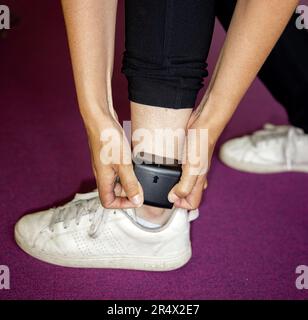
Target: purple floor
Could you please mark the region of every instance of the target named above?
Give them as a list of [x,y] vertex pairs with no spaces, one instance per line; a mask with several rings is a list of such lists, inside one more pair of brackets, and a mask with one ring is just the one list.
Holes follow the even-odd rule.
[[[300,174],[252,175],[234,171],[221,164],[215,155],[209,181],[209,186],[200,209],[200,218],[193,224],[192,231],[193,256],[190,263],[180,270],[166,273],[153,273],[113,270],[87,270],[60,268],[37,261],[23,253],[15,244],[13,238],[13,227],[18,218],[29,212],[63,203],[78,191],[90,191],[94,185],[85,133],[77,108],[62,18],[58,1],[51,0],[41,1],[30,0],[14,2],[15,14],[21,18],[17,26],[0,41],[1,56],[0,99],[1,110],[0,139],[0,264],[9,266],[11,274],[11,290],[0,290],[0,299],[222,299],[308,299],[308,291],[297,290],[295,286],[295,270],[298,265],[308,265],[308,175]],[[257,80],[248,93],[222,137],[222,141],[258,128],[267,121],[275,123],[286,123],[286,114]],[[123,46],[123,23],[119,23],[114,88],[115,105],[122,119],[129,119],[125,78],[119,73],[121,53]],[[223,37],[222,30],[217,26],[209,63],[212,67]],[[120,1],[119,21],[123,21],[123,1]]]

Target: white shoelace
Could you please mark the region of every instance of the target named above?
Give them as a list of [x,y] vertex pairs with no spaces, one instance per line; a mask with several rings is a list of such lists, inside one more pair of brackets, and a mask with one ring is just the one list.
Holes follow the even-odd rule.
[[[265,141],[269,143],[274,143],[276,144],[283,143],[285,162],[288,170],[292,170],[294,154],[296,150],[296,140],[305,134],[302,129],[290,126],[277,126],[270,124],[265,124],[264,129],[256,132],[251,136],[251,140],[256,147],[259,143]],[[285,139],[278,139],[283,138]]]
[[277,126],[270,124],[265,124],[262,130],[259,130],[255,132],[251,135],[251,139],[252,143],[256,146],[260,143],[265,141],[267,142],[274,143],[278,143],[278,139],[276,138],[284,137],[286,136],[290,127],[286,126]]
[[76,194],[75,198],[69,203],[63,206],[56,208],[51,209],[53,213],[49,226],[50,231],[54,232],[54,226],[58,223],[63,223],[63,226],[66,230],[74,220],[77,226],[80,222],[82,216],[83,216],[88,214],[90,223],[89,235],[94,238],[98,236],[101,231],[101,227],[104,223],[106,218],[108,209],[102,208],[98,195],[98,191],[88,193],[84,194]]
[[[91,225],[88,233],[90,237],[95,238],[99,236],[102,230],[102,226],[105,224],[108,213],[116,211],[113,209],[106,209],[102,207],[99,197],[98,192],[94,191],[89,193],[83,194],[76,194],[74,199],[69,203],[63,206],[51,209],[53,212],[52,217],[49,224],[49,230],[54,233],[54,228],[57,223],[63,223],[63,226],[66,230],[70,225],[74,220],[76,225],[79,225],[80,221],[83,216],[88,214]],[[199,209],[189,211],[189,221],[192,221],[198,218],[199,214]],[[122,210],[136,221],[137,221],[135,210],[131,209]]]

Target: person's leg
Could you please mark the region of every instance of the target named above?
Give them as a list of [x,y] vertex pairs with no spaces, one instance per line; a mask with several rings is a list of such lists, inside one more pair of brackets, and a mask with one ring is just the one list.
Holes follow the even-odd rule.
[[[73,200],[63,206],[25,216],[19,220],[15,227],[15,239],[19,246],[30,255],[47,262],[60,265],[74,267],[119,268],[158,271],[164,271],[176,269],[187,263],[191,257],[190,222],[198,217],[196,210],[187,214],[182,209],[174,210],[173,217],[164,228],[157,228],[155,233],[149,229],[163,223],[168,217],[169,211],[148,207],[141,208],[137,218],[131,209],[124,210],[106,209],[102,207],[97,191],[85,194],[77,194]],[[128,76],[133,126],[133,130],[144,128],[151,132],[157,128],[181,129],[185,128],[203,78],[206,74],[205,60],[208,52],[214,21],[214,0],[126,0],[127,36],[123,71]],[[178,152],[168,150],[155,152],[170,157],[178,157]],[[144,142],[144,151],[149,151],[147,143],[151,144],[151,137]],[[165,138],[156,136],[157,144],[163,144]],[[140,221],[140,216],[149,221]],[[180,149],[184,139],[179,143]]]
[[[287,27],[260,71],[258,76],[277,101],[281,103],[288,113],[289,120],[292,126],[283,126],[265,125],[262,130],[255,132],[250,135],[229,140],[222,145],[219,155],[220,159],[228,166],[240,171],[258,173],[268,173],[293,171],[300,172],[308,172],[308,156],[307,152],[308,144],[308,135],[298,128],[302,129],[308,134],[308,100],[306,92],[306,88],[308,88],[308,74],[304,71],[308,69],[308,34],[307,30],[297,30],[295,23],[296,15],[294,14]],[[231,20],[236,3],[234,0],[221,0],[216,2],[216,14],[223,26],[227,30]]]
[[[308,86],[308,73],[305,71],[308,70],[308,31],[304,29],[299,31],[296,27],[295,21],[298,15],[294,14],[281,37],[260,71],[258,76],[268,89],[276,100],[281,103],[288,113],[289,121],[293,126],[301,128],[308,134],[308,97],[306,93]],[[216,14],[225,29],[228,29],[233,13],[236,4],[236,0],[221,0],[216,2]]]
[[[129,98],[131,102],[132,126],[132,132],[141,128],[149,130],[152,134],[150,140],[155,134],[154,130],[158,128],[176,130],[185,128],[195,102],[198,91],[202,86],[203,78],[207,76],[206,61],[212,37],[215,18],[214,13],[214,0],[202,1],[172,0],[126,0],[126,50],[124,56],[122,70],[128,79],[129,89]],[[138,214],[153,221],[161,223],[168,216],[168,212],[162,209],[145,206],[138,210]],[[177,154],[171,153],[167,150],[159,152],[156,149],[156,154],[170,158],[177,158]],[[152,146],[152,140],[147,143],[143,143],[145,152],[153,153],[153,149],[147,151],[147,145]],[[157,143],[162,145],[168,137],[163,135]],[[183,138],[179,145],[183,145]]]
[[[142,143],[142,151],[149,154],[153,154],[171,159],[178,159],[184,144],[184,135],[180,134],[176,135],[177,132],[181,133],[185,128],[192,110],[191,108],[180,109],[176,109],[156,107],[131,102],[132,132],[136,132],[140,129],[146,129],[150,135],[144,135]],[[140,208],[136,209],[137,214],[155,223],[162,224],[167,220],[170,215],[171,210],[167,210],[144,205]],[[167,145],[172,133],[175,133],[172,143],[174,144],[174,148],[159,148]],[[161,134],[156,134],[161,129]],[[133,141],[133,147],[137,143]]]

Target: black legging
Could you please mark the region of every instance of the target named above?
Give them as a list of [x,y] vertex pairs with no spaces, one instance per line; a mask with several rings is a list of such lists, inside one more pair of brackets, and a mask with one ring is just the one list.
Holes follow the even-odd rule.
[[[126,49],[123,59],[123,71],[127,77],[129,85],[129,99],[135,102],[148,105],[172,108],[190,108],[194,106],[197,94],[203,83],[203,78],[207,76],[206,61],[212,37],[215,15],[217,16],[224,27],[228,28],[237,0],[126,0]],[[283,34],[259,73],[259,77],[272,94],[285,108],[288,114],[291,124],[304,129],[308,134],[308,96],[307,92],[308,84],[308,30],[298,30],[295,25],[295,13]]]
[[126,50],[124,54],[122,70],[128,79],[129,89],[129,99],[135,102],[148,105],[171,108],[190,108],[194,106],[197,94],[202,86],[203,78],[207,76],[207,66],[206,61],[209,50],[213,32],[215,17],[215,0],[126,0],[125,5],[126,15]]

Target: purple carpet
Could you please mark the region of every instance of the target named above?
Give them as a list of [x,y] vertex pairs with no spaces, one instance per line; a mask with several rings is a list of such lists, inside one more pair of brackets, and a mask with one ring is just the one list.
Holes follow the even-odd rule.
[[[215,155],[209,181],[209,188],[204,197],[200,210],[200,218],[193,224],[192,231],[193,256],[189,264],[180,270],[164,273],[154,273],[114,270],[88,270],[61,268],[37,261],[23,253],[13,241],[13,227],[16,221],[26,213],[64,203],[77,192],[88,192],[95,186],[91,169],[86,136],[77,107],[62,16],[59,1],[49,0],[7,1],[15,16],[15,27],[0,38],[1,61],[0,96],[1,112],[0,123],[0,265],[8,265],[11,275],[11,290],[0,290],[0,299],[308,299],[308,291],[295,289],[295,270],[298,265],[308,265],[308,175],[295,173],[268,175],[243,174],[230,169],[221,164]],[[260,82],[256,81],[223,134],[221,141],[257,129],[265,122],[286,123],[286,116],[283,110],[272,98]],[[114,103],[122,120],[129,119],[126,81],[120,73],[120,63],[123,46],[123,1],[120,1],[116,63],[114,82]],[[209,62],[212,71],[224,34],[221,27],[217,25]]]

